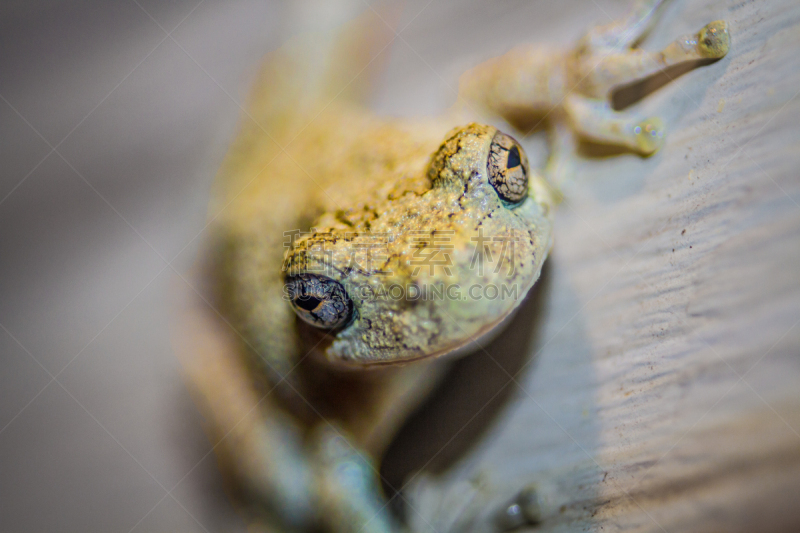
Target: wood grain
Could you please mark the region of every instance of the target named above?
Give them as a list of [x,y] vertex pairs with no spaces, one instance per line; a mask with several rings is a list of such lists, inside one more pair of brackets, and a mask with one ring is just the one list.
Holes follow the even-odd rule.
[[[731,26],[732,50],[724,60],[684,74],[635,105],[642,113],[662,115],[669,129],[666,147],[648,160],[630,155],[580,159],[578,176],[565,185],[566,200],[556,220],[556,245],[542,286],[511,327],[530,331],[518,344],[494,342],[455,369],[462,382],[481,383],[488,392],[479,403],[464,401],[467,387],[449,385],[407,427],[388,459],[387,476],[393,481],[401,469],[427,468],[404,489],[409,518],[420,531],[483,530],[486,509],[496,508],[529,483],[537,483],[543,501],[544,521],[537,531],[787,531],[800,529],[800,191],[800,4],[788,1],[748,1],[674,2],[643,47],[655,49],[713,19],[726,19]],[[567,43],[590,22],[623,12],[624,2],[568,3],[550,20],[530,18],[535,7],[547,15],[551,6],[520,6],[483,19],[490,28],[469,27],[448,44],[469,58],[504,50],[502,39],[482,47],[481,37],[506,25],[505,39],[518,41],[524,32]],[[389,82],[414,68],[434,74],[419,92],[450,88],[455,70],[431,43],[439,6],[431,7],[430,18],[411,26],[404,38],[409,49],[394,56]],[[397,113],[408,110],[401,85],[385,90],[377,104]]]

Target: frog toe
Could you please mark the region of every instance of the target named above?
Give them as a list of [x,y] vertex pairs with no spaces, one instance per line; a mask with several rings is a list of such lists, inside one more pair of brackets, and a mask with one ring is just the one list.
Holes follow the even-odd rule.
[[656,117],[651,117],[641,122],[634,127],[634,133],[638,150],[645,155],[650,155],[658,151],[664,143],[664,126],[662,121]]
[[701,56],[708,59],[716,59],[724,57],[727,53],[730,47],[730,36],[727,23],[721,19],[708,24],[701,29],[697,36],[698,40],[697,49]]

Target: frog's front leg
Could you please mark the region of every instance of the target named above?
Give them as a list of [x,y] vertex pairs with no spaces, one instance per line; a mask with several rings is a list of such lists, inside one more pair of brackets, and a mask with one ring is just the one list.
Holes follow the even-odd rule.
[[616,88],[648,77],[679,63],[718,59],[725,56],[730,46],[727,24],[723,21],[714,21],[703,27],[697,34],[678,38],[659,53],[631,48],[655,19],[659,0],[645,0],[637,3],[630,15],[617,22],[590,30],[571,53],[546,53],[543,49],[531,47],[517,48],[505,55],[477,67],[462,77],[462,96],[468,101],[477,103],[515,123],[520,113],[545,116],[557,120],[564,116],[575,133],[594,141],[623,146],[647,156],[659,149],[663,135],[663,126],[658,118],[643,118],[628,112],[616,112],[610,105],[611,92]]
[[381,491],[377,481],[377,469],[365,452],[358,448],[356,443],[337,427],[325,423],[314,432],[313,454],[315,458],[317,511],[329,532],[334,533],[350,533],[356,531],[363,533],[392,533],[399,530],[390,515],[385,501],[380,497]]
[[592,74],[591,59],[596,57],[599,50],[608,54],[629,48],[646,32],[654,20],[659,6],[664,0],[637,0],[626,16],[609,24],[594,27],[585,34],[574,50],[560,50],[529,44],[518,46],[502,56],[487,61],[468,71],[460,79],[459,98],[470,104],[476,104],[513,122],[520,115],[550,116],[561,107],[567,94],[579,89],[582,83]]
[[665,0],[636,0],[625,16],[608,24],[595,26],[588,31],[584,37],[582,44],[595,49],[603,48],[620,49],[631,47],[649,30],[656,18],[659,8]]
[[600,143],[622,146],[644,155],[649,155],[657,151],[663,143],[664,129],[662,121],[656,117],[643,118],[637,115],[627,112],[620,112],[613,110],[607,101],[572,94],[565,99],[564,108],[572,130],[585,138]]
[[326,423],[310,431],[280,407],[271,392],[258,391],[235,334],[203,301],[191,294],[180,315],[176,338],[176,351],[205,418],[223,470],[234,479],[239,497],[254,521],[263,521],[268,530],[282,533],[317,531],[321,525],[332,533],[390,533],[396,529],[384,507],[376,480],[377,475],[367,454],[342,431]]
[[610,105],[611,92],[616,88],[648,77],[676,64],[691,61],[721,58],[728,52],[730,41],[726,22],[716,20],[706,25],[695,35],[678,38],[660,52],[652,52],[624,47],[592,47],[588,50],[582,50],[576,59],[574,76],[579,79],[578,86],[580,91],[571,92],[565,99],[563,107],[573,129],[583,136],[597,142],[621,145],[646,156],[658,150],[663,140],[663,126],[658,118],[640,118],[630,113],[614,111]]
[[626,47],[600,47],[590,46],[590,50],[582,50],[578,55],[573,76],[578,79],[577,86],[580,92],[589,97],[607,100],[615,88],[649,77],[677,64],[691,61],[710,60],[722,58],[727,54],[730,44],[730,39],[726,22],[718,19],[706,25],[695,34],[683,36],[676,39],[660,52],[654,52]]

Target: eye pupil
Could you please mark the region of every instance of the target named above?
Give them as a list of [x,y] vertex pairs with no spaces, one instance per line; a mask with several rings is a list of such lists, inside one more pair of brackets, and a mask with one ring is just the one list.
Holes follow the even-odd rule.
[[326,276],[311,274],[301,274],[293,276],[288,276],[285,281],[285,287],[286,295],[298,317],[310,325],[324,329],[336,329],[344,327],[353,319],[355,312],[354,306],[345,289],[341,283]]
[[321,302],[321,300],[317,298],[310,296],[304,296],[299,297],[295,300],[298,307],[302,309],[310,312],[317,308]]
[[518,147],[514,146],[509,150],[506,168],[511,169],[517,167],[521,165],[521,159]]
[[501,200],[507,208],[512,208],[522,203],[528,195],[528,163],[524,152],[515,139],[499,131],[494,136],[490,148],[487,162],[488,180]]

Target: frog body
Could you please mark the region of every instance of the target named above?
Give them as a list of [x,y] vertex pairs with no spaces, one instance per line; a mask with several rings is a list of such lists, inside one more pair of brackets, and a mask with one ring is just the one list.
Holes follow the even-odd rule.
[[[221,462],[249,517],[277,531],[392,532],[403,528],[388,512],[377,485],[377,460],[404,419],[434,387],[443,369],[439,359],[469,347],[512,314],[539,276],[550,249],[559,175],[576,136],[618,145],[648,156],[664,141],[660,121],[610,109],[611,88],[653,74],[678,61],[724,57],[728,47],[727,27],[720,20],[654,54],[631,47],[654,19],[657,0],[640,1],[623,22],[590,30],[574,49],[556,52],[525,46],[473,69],[462,78],[459,105],[442,117],[415,119],[382,117],[370,112],[353,80],[373,62],[353,52],[371,39],[377,19],[369,14],[343,32],[333,52],[322,65],[302,58],[321,49],[313,37],[302,37],[269,59],[257,84],[240,133],[220,171],[210,210],[212,233],[196,277],[201,288],[183,317],[184,338],[178,351],[209,426]],[[531,168],[523,147],[512,136],[487,123],[491,114],[512,122],[524,115],[550,114],[551,156],[545,169]]]

